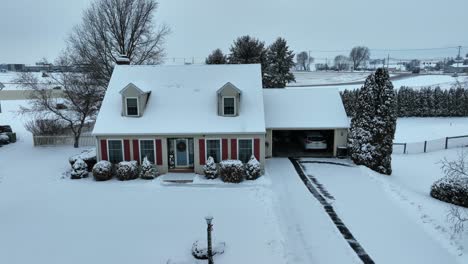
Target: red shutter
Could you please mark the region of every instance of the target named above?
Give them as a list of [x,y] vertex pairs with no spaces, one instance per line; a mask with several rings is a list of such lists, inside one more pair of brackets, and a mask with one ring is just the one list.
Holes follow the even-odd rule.
[[254,155],[258,161],[259,159],[260,161],[260,139],[256,138],[254,140]]
[[237,139],[231,139],[231,159],[237,159]]
[[205,140],[203,139],[199,139],[199,161],[200,165],[205,165]]
[[222,160],[227,160],[228,158],[228,140],[226,139],[222,139]]
[[140,154],[139,151],[139,140],[135,139],[133,141],[133,156],[134,160],[138,161],[138,162],[140,161],[139,154]]
[[103,139],[101,140],[100,140],[101,156],[101,160],[108,160],[107,147],[107,140]]
[[161,139],[157,139],[155,140],[156,148],[156,164],[159,165],[163,165],[162,150],[162,143]]
[[128,140],[124,140],[124,160],[126,161],[130,161],[130,141]]

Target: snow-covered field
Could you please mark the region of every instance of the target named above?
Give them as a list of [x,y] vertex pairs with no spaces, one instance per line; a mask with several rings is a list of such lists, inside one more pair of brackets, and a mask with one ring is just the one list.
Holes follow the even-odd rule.
[[[395,89],[398,89],[403,86],[418,88],[431,86],[432,87],[439,86],[443,89],[448,89],[455,85],[457,81],[462,82],[468,81],[468,76],[462,76],[455,78],[449,75],[415,75],[400,80],[392,81]],[[350,81],[357,81],[364,80],[370,73],[356,73],[344,74],[345,77],[341,77],[339,73],[326,73],[325,71],[324,76],[318,75],[310,82],[306,80],[307,83],[305,85],[328,84],[333,83],[344,83]],[[360,88],[363,84],[356,84],[352,85],[336,85],[341,91],[346,89],[351,90]],[[331,86],[312,86],[311,88],[329,87]],[[301,77],[298,82],[304,82],[305,77]],[[358,76],[362,74],[366,76]],[[354,74],[359,75],[355,77]],[[337,75],[334,78],[333,75]],[[291,89],[295,89],[292,86]]]
[[289,84],[293,86],[296,85],[311,85],[330,84],[345,83],[349,82],[364,81],[371,72],[335,72],[331,71],[327,72],[322,71],[300,72],[293,72],[293,73],[297,81]]

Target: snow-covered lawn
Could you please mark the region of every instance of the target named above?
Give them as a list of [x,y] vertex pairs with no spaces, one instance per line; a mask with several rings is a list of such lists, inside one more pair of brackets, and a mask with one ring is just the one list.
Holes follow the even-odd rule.
[[454,136],[468,135],[468,117],[451,117],[447,118],[398,118],[397,123],[397,127],[395,137],[395,142],[421,142],[421,141],[437,139]]
[[326,164],[304,164],[307,173],[316,177],[334,197],[333,205],[356,238],[377,263],[468,263],[468,231],[463,238],[451,237],[450,225],[446,219],[447,212],[450,206],[429,196],[430,186],[434,181],[443,176],[438,163],[443,157],[454,158],[458,150],[447,150],[428,154],[408,155],[393,155],[393,176],[386,176],[375,173],[364,167],[348,167]]

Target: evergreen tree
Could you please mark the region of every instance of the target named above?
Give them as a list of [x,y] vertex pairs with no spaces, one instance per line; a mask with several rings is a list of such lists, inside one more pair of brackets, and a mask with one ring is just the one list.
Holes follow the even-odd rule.
[[216,49],[206,58],[205,63],[208,64],[227,64],[227,58],[220,49]]
[[230,48],[230,53],[228,57],[228,63],[233,64],[261,64],[262,74],[262,79],[264,84],[266,83],[265,76],[264,72],[266,68],[266,55],[267,51],[264,42],[246,35],[238,38],[233,43]]
[[393,140],[396,127],[396,97],[387,70],[379,68],[375,73],[370,75],[359,92],[356,109],[356,113],[351,122],[350,134],[348,140],[351,157],[354,162],[359,165],[364,165],[380,173],[389,175],[392,173],[391,164],[391,156],[393,149]]
[[273,44],[269,46],[266,56],[266,67],[264,71],[264,81],[263,86],[266,88],[284,88],[287,83],[295,81],[294,75],[292,74],[291,69],[294,65],[294,55],[293,51],[289,50],[286,40],[282,38],[278,38]]

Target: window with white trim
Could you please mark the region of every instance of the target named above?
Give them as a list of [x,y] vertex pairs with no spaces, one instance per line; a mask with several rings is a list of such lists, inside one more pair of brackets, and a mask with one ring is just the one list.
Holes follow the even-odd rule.
[[244,163],[248,162],[251,157],[253,154],[253,140],[251,139],[238,139],[238,159]]
[[120,140],[108,140],[108,151],[109,161],[114,164],[123,161],[123,148],[122,141]]
[[141,163],[146,155],[147,159],[154,164],[155,162],[155,145],[154,140],[140,140],[140,155]]
[[138,103],[138,99],[136,98],[126,98],[126,106],[127,116],[138,116],[139,114]]
[[223,97],[223,115],[226,116],[234,116],[236,112],[235,97]]
[[218,163],[221,161],[221,140],[219,139],[207,139],[206,142],[206,159],[211,156],[217,164]]

